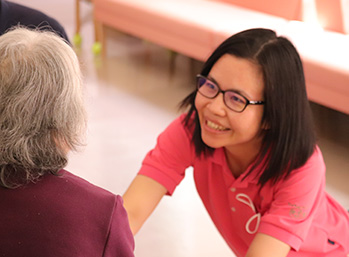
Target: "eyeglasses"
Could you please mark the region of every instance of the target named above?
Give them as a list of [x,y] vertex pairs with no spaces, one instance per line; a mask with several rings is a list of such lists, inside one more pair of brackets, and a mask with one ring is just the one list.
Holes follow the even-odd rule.
[[243,112],[248,105],[263,105],[265,101],[251,101],[237,92],[233,90],[227,90],[225,91],[220,89],[218,85],[210,80],[204,76],[200,75],[197,75],[197,89],[200,94],[207,98],[212,99],[216,97],[219,93],[223,93],[223,99],[226,106],[233,111],[238,112]]

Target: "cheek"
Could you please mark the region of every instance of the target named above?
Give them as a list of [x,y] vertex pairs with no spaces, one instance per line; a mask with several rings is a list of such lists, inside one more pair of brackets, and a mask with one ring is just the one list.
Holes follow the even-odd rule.
[[235,113],[231,113],[228,118],[231,126],[236,132],[242,133],[246,135],[254,135],[259,133],[259,132],[262,128],[261,124],[261,120],[262,118],[260,114],[256,112],[250,112],[246,110],[244,112],[237,115]]
[[257,123],[260,128],[260,129],[264,129],[264,127],[262,123],[263,116],[264,112],[264,108],[260,106],[258,112],[255,113],[255,119]]
[[195,98],[195,106],[198,112],[200,113],[200,112],[203,108],[205,105],[205,99],[199,94],[197,94]]

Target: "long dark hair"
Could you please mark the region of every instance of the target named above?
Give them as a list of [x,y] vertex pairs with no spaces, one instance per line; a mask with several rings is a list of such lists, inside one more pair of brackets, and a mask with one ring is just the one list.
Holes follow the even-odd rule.
[[[262,124],[268,124],[269,129],[264,131],[262,145],[259,156],[253,167],[247,175],[251,173],[259,164],[263,163],[263,168],[259,178],[259,183],[262,187],[268,180],[274,183],[280,179],[288,176],[291,171],[304,165],[315,149],[316,140],[311,112],[307,96],[303,68],[299,54],[290,41],[283,37],[278,37],[273,30],[259,28],[246,30],[229,37],[216,49],[204,64],[201,75],[207,76],[213,66],[223,55],[228,54],[247,59],[259,64],[262,69],[265,87],[264,92],[265,103]],[[181,102],[181,107],[190,107],[183,123],[194,130],[192,139],[198,156],[211,154],[214,150],[205,144],[202,140],[199,119],[195,105],[196,89]]]

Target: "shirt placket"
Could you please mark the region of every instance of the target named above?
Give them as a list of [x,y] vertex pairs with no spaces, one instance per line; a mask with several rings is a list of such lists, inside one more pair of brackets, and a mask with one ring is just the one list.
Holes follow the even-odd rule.
[[256,212],[256,210],[252,201],[248,194],[248,191],[245,185],[241,185],[241,188],[237,184],[236,180],[228,189],[228,196],[230,207],[231,215],[235,225],[235,229],[249,238],[250,236],[255,234],[258,228],[260,220],[260,214]]

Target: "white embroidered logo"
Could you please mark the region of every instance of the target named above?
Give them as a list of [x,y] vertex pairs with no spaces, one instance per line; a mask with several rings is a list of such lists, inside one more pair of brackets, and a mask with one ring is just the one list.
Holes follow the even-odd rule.
[[[241,202],[245,204],[251,208],[256,214],[251,217],[250,218],[247,222],[245,226],[246,231],[250,234],[252,234],[256,233],[259,227],[261,216],[261,214],[256,212],[256,209],[251,199],[248,195],[241,193],[240,193],[236,195],[236,199]],[[256,218],[256,225],[254,229],[252,231],[250,228],[251,223],[255,220]]]

